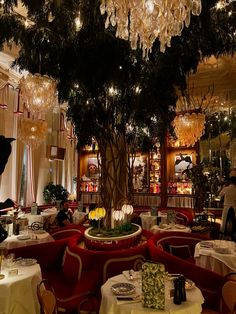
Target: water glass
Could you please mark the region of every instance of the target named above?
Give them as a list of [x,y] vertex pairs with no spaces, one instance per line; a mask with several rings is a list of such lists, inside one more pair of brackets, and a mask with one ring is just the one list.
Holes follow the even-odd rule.
[[10,268],[14,266],[15,258],[15,254],[13,253],[8,253],[5,259],[6,264],[5,262],[6,267]]

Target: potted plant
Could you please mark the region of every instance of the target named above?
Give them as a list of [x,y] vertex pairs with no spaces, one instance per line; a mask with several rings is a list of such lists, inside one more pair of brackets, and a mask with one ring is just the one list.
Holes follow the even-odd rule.
[[43,191],[43,194],[45,202],[50,202],[50,203],[58,201],[66,201],[68,197],[69,193],[61,184],[53,184],[53,182],[49,182],[45,187]]

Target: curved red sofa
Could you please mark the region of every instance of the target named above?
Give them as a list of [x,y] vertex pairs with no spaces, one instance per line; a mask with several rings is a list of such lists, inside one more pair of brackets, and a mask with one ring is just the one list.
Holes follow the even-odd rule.
[[76,235],[83,234],[85,229],[86,228],[81,225],[74,224],[68,225],[67,226],[54,228],[50,230],[49,231],[50,235],[56,240],[65,239],[65,238],[69,238]]
[[83,246],[79,245],[78,241],[74,238],[68,241],[68,248],[71,255],[78,255],[81,259],[84,266],[89,269],[95,269],[99,274],[99,282],[101,286],[108,278],[120,274],[122,271],[130,269],[135,269],[139,268],[143,260],[151,258],[150,257],[147,241],[152,235],[152,233],[148,231],[143,230],[141,237],[141,242],[139,245],[125,249],[119,248],[115,250],[104,250],[106,251],[98,250],[90,250]]
[[201,291],[203,295],[205,300],[204,304],[208,307],[215,310],[219,310],[220,306],[221,288],[224,282],[224,277],[219,274],[198,266],[194,264],[193,260],[185,259],[172,255],[168,250],[168,246],[172,245],[177,246],[189,246],[191,254],[193,254],[194,247],[197,242],[207,239],[203,235],[180,232],[164,232],[157,234],[153,235],[148,241],[149,248],[151,260],[164,264],[166,269],[170,273],[181,273],[187,278],[193,281],[196,285]]

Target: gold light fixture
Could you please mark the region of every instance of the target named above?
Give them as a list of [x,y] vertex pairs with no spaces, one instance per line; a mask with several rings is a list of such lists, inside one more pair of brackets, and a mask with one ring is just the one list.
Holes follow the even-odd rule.
[[20,90],[20,94],[25,105],[28,110],[33,113],[46,112],[54,107],[57,102],[57,98],[56,81],[45,75],[41,75],[37,73],[36,75],[28,74],[26,78],[24,77],[20,80],[20,84],[19,86]]
[[18,132],[18,136],[21,141],[32,148],[33,149],[37,148],[46,138],[47,128],[48,126],[46,122],[42,120],[34,120],[30,118],[23,118],[19,121]]
[[174,120],[173,124],[175,131],[177,137],[181,144],[181,146],[188,146],[186,147],[193,146],[199,140],[204,133],[205,125],[205,114],[201,113],[190,113],[186,112],[188,113],[177,115]]
[[191,14],[198,15],[201,13],[201,0],[118,0],[102,0],[100,8],[101,14],[107,14],[105,25],[106,29],[110,24],[113,26],[117,26],[116,35],[118,37],[126,40],[130,40],[132,49],[136,49],[137,47],[141,47],[143,52],[143,57],[148,58],[148,52],[150,52],[153,44],[157,37],[160,41],[160,51],[164,53],[166,46],[170,47],[172,37],[181,35],[184,26],[189,27]]

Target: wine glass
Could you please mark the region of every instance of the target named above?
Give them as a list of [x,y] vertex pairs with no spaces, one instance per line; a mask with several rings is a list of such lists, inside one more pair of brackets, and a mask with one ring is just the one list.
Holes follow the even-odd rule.
[[6,265],[9,269],[10,268],[14,266],[15,258],[15,254],[13,253],[9,253],[8,255],[7,253],[6,260]]

